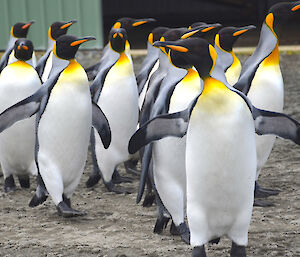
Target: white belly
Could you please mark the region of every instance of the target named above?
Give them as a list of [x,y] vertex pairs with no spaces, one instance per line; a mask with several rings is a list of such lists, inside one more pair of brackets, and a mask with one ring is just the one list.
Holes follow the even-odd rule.
[[253,120],[247,106],[244,104],[242,108],[236,108],[232,105],[232,110],[227,112],[226,115],[212,112],[208,114],[200,109],[193,111],[187,133],[186,152],[187,196],[187,213],[191,234],[191,246],[197,246],[202,245],[215,238],[226,235],[240,245],[247,245],[247,234],[252,212],[254,185],[255,177],[256,159],[254,129]]
[[[76,187],[82,174],[87,156],[88,147],[91,128],[92,111],[91,106],[91,99],[87,79],[83,83],[75,84],[69,82],[61,83],[53,89],[45,111],[40,121],[38,129],[39,145],[40,145],[38,158],[41,174],[48,190],[56,184],[62,182],[64,190],[68,189],[68,193],[72,193]],[[51,195],[55,203],[55,197]]]
[[[14,174],[22,174],[30,172],[35,175],[37,172],[34,160],[35,134],[35,114],[33,117],[18,122],[0,134],[0,160],[5,177]],[[30,65],[28,68],[17,67],[13,69],[8,65],[2,72],[0,78],[0,113],[4,111],[7,108],[31,95],[40,88],[41,84],[37,74]]]
[[[168,137],[155,142],[153,143],[153,169],[154,179],[157,190],[164,205],[167,209],[172,217],[172,219],[176,226],[180,225],[180,223],[184,222],[184,210],[186,198],[186,183],[185,160],[186,137],[180,138]],[[170,113],[181,111],[187,108],[191,101],[200,93],[201,87],[200,77],[196,77],[187,83],[180,82],[175,88],[170,101],[169,112]]]
[[157,60],[151,71],[147,80],[144,86],[142,91],[139,96],[139,109],[141,110],[145,99],[146,93],[147,92],[150,78],[155,71],[156,71],[159,66],[159,60]]
[[118,70],[114,65],[108,73],[99,99],[98,104],[108,119],[112,136],[110,145],[108,149],[104,149],[99,135],[95,132],[96,146],[96,154],[99,166],[105,181],[110,182],[114,168],[120,163],[129,159],[128,144],[130,138],[136,130],[138,119],[138,96],[136,80],[131,66],[127,67],[125,72]]
[[[279,66],[270,66],[264,69],[259,68],[253,80],[251,87],[249,91],[248,96],[254,106],[261,109],[278,112],[283,112],[284,90],[283,81]],[[275,140],[275,136],[271,135],[266,135],[262,136],[256,135],[257,163],[257,179],[261,169],[266,162],[270,154],[274,144]]]

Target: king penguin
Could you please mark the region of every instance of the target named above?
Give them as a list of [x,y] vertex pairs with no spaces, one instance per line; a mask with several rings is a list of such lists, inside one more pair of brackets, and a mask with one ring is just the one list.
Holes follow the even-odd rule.
[[[150,23],[156,21],[155,19],[151,18],[145,18],[137,19],[126,17],[124,17],[117,20],[112,27],[112,29],[117,29],[121,28],[125,29],[127,33],[136,28],[144,24]],[[106,58],[109,58],[110,47],[108,43],[103,49],[102,54],[102,56],[99,62],[87,68],[86,70],[89,80],[93,80],[95,78],[99,71],[99,67],[100,67],[102,62],[106,62]],[[125,48],[125,53],[129,59],[132,64],[132,60],[130,52],[130,42],[131,41],[127,40]]]
[[[29,174],[37,175],[37,169],[35,163],[34,157],[35,135],[34,131],[35,127],[35,115],[29,119],[19,122],[4,132],[0,136],[0,161],[3,173],[4,173],[4,191],[9,192],[15,190],[15,184],[13,175],[17,175],[22,188],[29,188],[30,184],[29,178]],[[1,73],[0,78],[0,112],[23,99],[31,95],[38,90],[41,85],[40,79],[33,67],[25,62],[32,58],[33,49],[33,45],[31,41],[26,39],[18,39],[15,43],[13,50],[14,55],[17,61],[6,66]]]
[[141,69],[136,77],[137,79],[138,88],[139,94],[139,107],[141,110],[148,87],[149,81],[149,80],[151,76],[159,66],[159,55],[160,49],[155,47],[153,47],[153,42],[158,41],[162,36],[169,28],[165,27],[158,27],[154,29],[153,29],[151,33],[148,35],[147,48],[147,55],[143,61],[141,65]]
[[215,44],[214,46],[216,50],[221,62],[225,72],[226,78],[229,84],[233,85],[237,82],[241,72],[242,66],[239,60],[233,51],[233,46],[239,37],[248,31],[257,28],[251,24],[250,26],[238,27],[225,27],[219,30],[215,37]]
[[[258,58],[267,57],[260,65],[250,86],[244,88],[238,87],[237,88],[247,95],[251,101],[256,107],[272,111],[280,112],[283,110],[284,98],[284,85],[279,63],[279,47],[278,49],[279,39],[278,34],[281,25],[295,14],[300,8],[300,1],[295,2],[290,2],[278,3],[271,7],[267,14],[261,29],[260,39],[257,47],[254,53],[246,61],[241,72],[241,77],[251,67],[253,62]],[[273,147],[276,136],[270,135],[265,135],[263,136],[256,136],[257,160],[257,167],[255,193],[256,197],[265,197],[278,194],[279,190],[261,188],[257,182],[261,169],[267,161]],[[264,201],[256,200],[254,205],[261,206],[267,206],[272,205],[271,203]],[[267,54],[271,51],[270,55]]]
[[53,48],[55,42],[61,35],[65,35],[71,25],[77,22],[76,20],[70,20],[72,21],[64,22],[56,22],[52,23],[48,30],[48,47],[45,53],[39,60],[37,64],[36,69],[39,75],[42,80],[43,83],[47,80],[52,66]]
[[94,126],[100,134],[105,149],[110,145],[111,136],[108,122],[105,116],[97,105],[91,101],[90,90],[86,74],[82,66],[74,59],[79,46],[84,42],[96,39],[92,37],[79,38],[67,35],[63,35],[57,39],[53,47],[53,62],[51,71],[48,80],[32,95],[5,110],[0,116],[0,131],[4,130],[19,120],[30,117],[36,113],[36,138],[35,155],[37,167],[44,181],[46,188],[57,208],[59,215],[65,217],[69,217],[83,215],[84,213],[71,208],[71,197],[80,180],[87,157],[91,127]]
[[[266,111],[255,108],[244,94],[230,86],[225,84],[209,75],[216,64],[217,54],[213,46],[202,39],[192,38],[173,42],[157,42],[153,45],[162,46],[183,53],[185,60],[195,67],[199,75],[204,81],[204,86],[202,91],[184,111],[158,116],[148,122],[137,131],[129,141],[129,152],[133,153],[144,145],[167,136],[183,137],[186,133],[186,172],[187,216],[191,234],[190,243],[194,247],[192,257],[206,257],[204,245],[209,241],[218,242],[221,236],[227,235],[232,241],[230,257],[246,257],[246,247],[248,240],[248,230],[251,218],[254,197],[253,193],[256,169],[256,150],[255,133],[266,134],[276,134],[284,138],[290,139],[300,145],[300,123],[284,114]],[[251,81],[258,66],[257,64],[248,75]]]
[[91,89],[94,101],[102,108],[108,119],[112,133],[112,140],[109,148],[105,149],[98,136],[92,131],[91,141],[92,153],[94,153],[94,171],[87,183],[93,182],[97,183],[99,180],[98,173],[100,173],[106,188],[110,191],[118,193],[130,193],[125,189],[121,188],[117,189],[112,181],[112,176],[116,167],[121,163],[128,160],[130,157],[127,147],[129,139],[136,130],[138,122],[138,115],[139,111],[138,104],[138,96],[137,85],[132,63],[126,54],[126,46],[128,42],[127,34],[125,30],[120,28],[116,29],[112,28],[110,32],[109,37],[109,50],[106,51],[109,57],[106,62],[102,62],[99,68],[99,72],[91,85]]
[[[34,22],[35,21],[31,21],[27,23],[17,23],[11,27],[10,34],[10,38],[6,49],[0,61],[0,72],[9,64],[18,60],[15,57],[13,52],[14,44],[19,38],[26,38],[30,27]],[[36,61],[35,52],[33,52],[32,58],[29,60],[27,62],[34,67],[36,66]]]

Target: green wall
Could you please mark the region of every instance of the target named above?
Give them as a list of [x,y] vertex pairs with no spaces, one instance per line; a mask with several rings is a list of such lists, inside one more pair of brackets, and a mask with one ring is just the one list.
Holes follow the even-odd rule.
[[88,42],[82,45],[81,48],[90,49],[98,48],[96,49],[103,48],[103,35],[102,12],[102,0],[0,0],[0,49],[5,49],[10,35],[10,29],[13,24],[17,22],[26,22],[31,20],[35,20],[35,23],[29,28],[28,38],[33,41],[35,49],[44,50],[46,49],[48,40],[47,35],[48,29],[51,24],[56,21],[66,21],[76,19],[78,22],[70,27],[68,34],[72,34],[78,36],[95,36],[97,40]]

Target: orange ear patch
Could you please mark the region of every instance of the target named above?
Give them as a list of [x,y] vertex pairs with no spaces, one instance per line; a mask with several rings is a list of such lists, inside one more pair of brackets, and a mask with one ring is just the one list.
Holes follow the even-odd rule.
[[23,45],[22,48],[27,51],[29,48],[27,46]]
[[118,33],[114,33],[113,38],[116,38]]
[[152,46],[153,44],[153,33],[150,33],[148,37],[148,41]]
[[116,22],[113,27],[113,28],[117,29],[121,28],[121,23],[120,22]]

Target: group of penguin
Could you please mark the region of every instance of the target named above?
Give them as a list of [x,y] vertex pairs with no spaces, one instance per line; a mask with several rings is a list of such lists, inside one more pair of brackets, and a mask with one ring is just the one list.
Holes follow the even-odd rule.
[[[29,188],[29,174],[37,175],[37,189],[29,205],[33,207],[43,203],[50,195],[60,215],[64,217],[80,216],[85,213],[71,208],[71,197],[79,182],[84,169],[90,143],[94,169],[85,185],[94,186],[101,179],[108,190],[118,193],[127,193],[126,189],[114,187],[116,183],[130,181],[118,174],[117,166],[123,162],[127,172],[135,172],[136,159],[140,158],[142,166],[137,202],[141,200],[146,185],[147,191],[143,205],[157,204],[158,215],[154,231],[159,234],[172,219],[170,232],[193,246],[192,257],[205,257],[205,243],[218,243],[222,236],[228,236],[232,241],[230,257],[245,257],[248,233],[253,206],[269,206],[268,202],[253,198],[279,194],[278,190],[261,188],[257,182],[259,173],[270,155],[276,136],[291,140],[300,146],[300,123],[283,113],[283,81],[279,65],[278,32],[283,22],[289,20],[300,8],[300,1],[279,3],[270,8],[261,27],[260,39],[256,49],[242,66],[232,49],[237,39],[255,26],[221,28],[220,24],[193,23],[189,28],[156,27],[148,36],[147,55],[137,76],[134,72],[127,32],[143,24],[156,21],[150,18],[144,19],[122,18],[116,21],[110,31],[107,44],[98,63],[85,69],[74,59],[80,44],[96,38],[66,35],[68,29],[75,21],[53,23],[48,30],[48,49],[36,64],[32,41],[25,39],[32,22],[14,24],[8,46],[0,62],[0,160],[4,178],[4,191],[9,192],[15,189],[14,175],[18,177],[21,187]],[[213,46],[203,38],[217,29]]]

